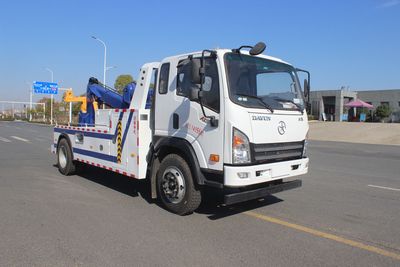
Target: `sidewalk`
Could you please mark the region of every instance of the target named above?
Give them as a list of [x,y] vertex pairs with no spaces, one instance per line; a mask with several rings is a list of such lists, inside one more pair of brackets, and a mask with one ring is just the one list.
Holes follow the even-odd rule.
[[326,122],[312,121],[310,123],[309,140],[333,141],[357,143],[392,145],[400,145],[400,123],[368,123],[346,122]]

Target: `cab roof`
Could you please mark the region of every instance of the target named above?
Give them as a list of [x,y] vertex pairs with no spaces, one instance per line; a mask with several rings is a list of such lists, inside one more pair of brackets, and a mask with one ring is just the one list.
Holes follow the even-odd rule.
[[[173,56],[167,57],[162,60],[162,62],[167,61],[172,61],[177,59],[181,59],[189,56],[190,55],[201,55],[202,51],[194,51],[196,52],[187,53]],[[261,54],[254,57],[259,57],[278,62],[286,64],[291,65],[291,64],[279,58],[270,56],[268,55]],[[226,54],[227,53],[232,53],[232,49],[210,49],[217,52],[216,53],[220,56],[222,56]],[[250,55],[248,51],[244,50],[243,50],[239,53],[246,55]]]

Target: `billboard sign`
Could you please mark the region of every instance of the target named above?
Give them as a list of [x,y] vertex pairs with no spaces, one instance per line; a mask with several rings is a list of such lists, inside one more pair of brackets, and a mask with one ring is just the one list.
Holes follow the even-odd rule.
[[33,85],[34,93],[37,94],[58,94],[58,85],[57,83],[47,82],[40,82],[36,81]]

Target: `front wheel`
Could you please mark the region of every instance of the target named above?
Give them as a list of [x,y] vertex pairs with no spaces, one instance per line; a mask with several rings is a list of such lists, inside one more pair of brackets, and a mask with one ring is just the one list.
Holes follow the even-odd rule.
[[191,213],[198,208],[201,202],[201,192],[195,187],[191,171],[187,163],[183,158],[176,154],[170,154],[163,159],[157,174],[157,186],[159,198],[167,210],[180,215]]

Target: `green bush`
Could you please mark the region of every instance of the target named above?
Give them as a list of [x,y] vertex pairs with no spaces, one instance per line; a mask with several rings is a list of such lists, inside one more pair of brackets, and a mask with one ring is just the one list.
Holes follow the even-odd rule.
[[391,113],[391,110],[389,106],[387,105],[381,105],[377,107],[375,111],[375,115],[381,119],[383,119],[389,117]]

